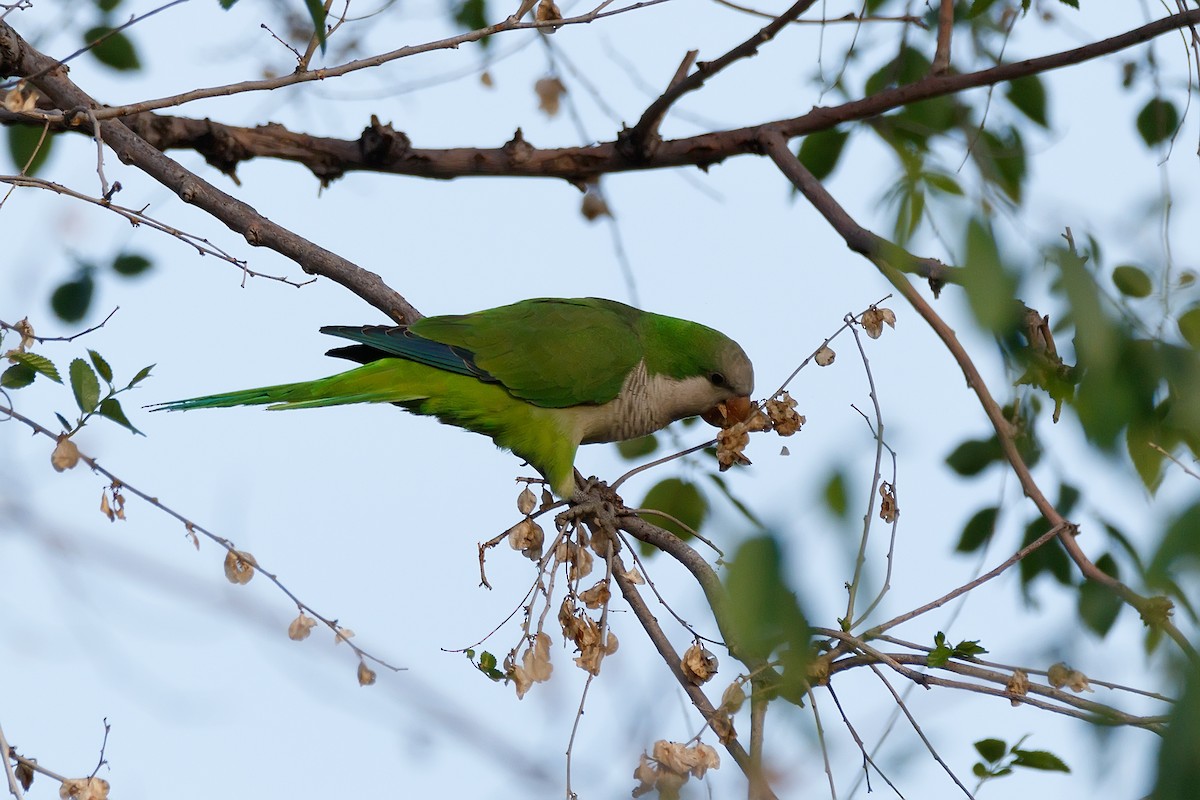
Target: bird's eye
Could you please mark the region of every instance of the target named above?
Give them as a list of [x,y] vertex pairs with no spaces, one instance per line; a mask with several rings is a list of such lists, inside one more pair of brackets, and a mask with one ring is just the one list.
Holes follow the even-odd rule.
[[714,372],[709,375],[710,384],[717,387],[722,387],[726,385],[726,379],[724,375],[718,372]]

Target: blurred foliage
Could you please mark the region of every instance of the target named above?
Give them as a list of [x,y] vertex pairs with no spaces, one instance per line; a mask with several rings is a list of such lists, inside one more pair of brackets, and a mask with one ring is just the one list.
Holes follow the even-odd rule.
[[1200,740],[1200,666],[1189,664],[1185,671],[1181,696],[1171,712],[1171,718],[1160,744],[1157,761],[1157,771],[1154,788],[1150,796],[1154,800],[1194,800],[1200,781],[1200,758],[1197,753]]
[[147,257],[138,253],[122,252],[111,259],[103,269],[90,262],[77,262],[75,274],[54,288],[50,298],[50,306],[55,315],[64,322],[74,323],[83,320],[91,310],[96,289],[96,277],[110,269],[117,275],[123,278],[136,277],[145,273],[152,268],[153,262]]
[[[477,30],[488,26],[486,0],[452,0],[450,11],[453,22],[464,32]],[[486,48],[490,45],[490,36],[486,36],[478,40],[481,47]]]
[[[696,484],[676,477],[671,477],[656,483],[647,493],[639,508],[656,510],[670,517],[663,517],[659,515],[650,515],[651,520],[658,526],[685,540],[693,538],[693,532],[698,532],[709,515],[708,502]],[[643,543],[644,553],[653,549]]]
[[780,683],[770,688],[790,702],[801,705],[808,683],[807,671],[810,658],[810,632],[798,598],[787,582],[779,540],[771,535],[752,537],[741,544],[729,565],[725,581],[728,594],[728,608],[729,630],[737,632],[736,651],[740,658],[755,660],[772,660],[778,667],[782,676]]
[[133,41],[122,32],[106,25],[100,25],[88,29],[82,33],[82,43],[90,48],[89,52],[99,62],[118,71],[138,71],[142,66]]
[[56,138],[54,134],[46,133],[43,137],[43,127],[28,125],[15,125],[7,129],[7,142],[9,156],[16,170],[23,170],[26,175],[33,176],[37,174],[46,162],[52,150]]

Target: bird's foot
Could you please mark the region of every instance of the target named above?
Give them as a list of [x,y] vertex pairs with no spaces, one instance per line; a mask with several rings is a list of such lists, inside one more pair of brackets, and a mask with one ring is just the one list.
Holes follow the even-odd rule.
[[584,524],[593,531],[593,542],[602,537],[613,543],[613,553],[619,551],[619,542],[616,536],[618,518],[630,512],[621,497],[603,481],[593,476],[585,480],[577,475],[577,487],[570,500],[568,509],[556,516],[556,523],[561,530],[572,524]]

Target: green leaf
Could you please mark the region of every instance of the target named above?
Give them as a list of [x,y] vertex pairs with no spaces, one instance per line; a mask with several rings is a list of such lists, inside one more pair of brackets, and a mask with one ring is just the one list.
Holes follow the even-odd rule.
[[1153,290],[1152,281],[1145,271],[1134,265],[1120,265],[1114,269],[1112,277],[1115,287],[1124,295],[1137,298],[1149,296]]
[[1019,204],[1022,200],[1023,184],[1027,175],[1027,162],[1023,141],[1018,130],[1013,126],[999,132],[984,130],[980,132],[970,153],[973,157],[983,178],[998,188],[1014,202]]
[[922,176],[923,180],[932,188],[943,193],[961,197],[964,193],[958,182],[952,177],[943,173],[935,172],[925,172]]
[[1196,786],[1200,786],[1200,760],[1196,756],[1197,742],[1200,742],[1200,669],[1194,663],[1189,665],[1185,673],[1185,682],[1179,699],[1172,709],[1170,721],[1160,741],[1154,789],[1150,796],[1157,800],[1195,800]]
[[136,434],[143,434],[128,419],[119,402],[116,398],[110,397],[103,400],[99,406],[99,414],[104,417],[123,426]]
[[998,507],[988,507],[980,510],[966,523],[956,548],[956,552],[973,552],[984,546],[994,534],[998,513]]
[[50,154],[55,138],[54,134],[48,132],[43,139],[43,128],[29,125],[14,125],[9,127],[7,139],[9,154],[17,170],[25,169],[25,174],[33,176],[38,172]]
[[[1080,587],[1078,610],[1080,617],[1088,628],[1103,638],[1114,624],[1124,605],[1120,598],[1107,588],[1092,581],[1085,581]],[[1105,553],[1095,563],[1104,572],[1114,577],[1119,577],[1117,565],[1111,554]]]
[[[487,27],[486,14],[487,16],[486,0],[465,0],[453,6],[452,19],[462,28],[469,31],[476,30]],[[485,37],[479,41],[482,47],[487,47],[490,43],[490,37]]]
[[947,465],[961,476],[967,477],[977,475],[993,463],[1001,461],[1004,457],[997,437],[988,439],[963,441],[946,459]]
[[[1054,541],[1049,541],[1035,551],[1024,557],[1018,564],[1022,588],[1028,597],[1029,586],[1040,574],[1047,573],[1064,585],[1071,585],[1073,576],[1072,566],[1069,558],[1061,545]],[[1049,530],[1048,524],[1039,516],[1027,526],[1021,546],[1025,547]]]
[[479,664],[485,671],[497,668],[497,660],[495,655],[485,650],[480,656],[479,660]]
[[1177,317],[1177,325],[1181,335],[1188,344],[1196,350],[1200,350],[1200,306],[1194,306]]
[[1049,127],[1046,114],[1047,104],[1047,95],[1044,85],[1038,76],[1030,75],[1012,80],[1007,88],[1007,98],[1017,109],[1034,122],[1044,127]]
[[778,540],[765,535],[748,539],[740,545],[729,566],[726,578],[729,630],[736,633],[736,638],[726,641],[738,659],[755,658],[766,659],[779,650],[783,669],[784,684],[778,687],[782,696],[792,702],[800,703],[807,680],[806,672],[809,650],[809,629],[796,595],[787,584],[783,571],[783,559]]
[[1013,754],[1015,758],[1012,765],[1038,770],[1051,771],[1059,771],[1069,773],[1070,769],[1059,757],[1047,751],[1014,749]]
[[1165,587],[1169,578],[1179,579],[1179,572],[1188,567],[1194,570],[1200,567],[1200,535],[1196,535],[1200,528],[1200,501],[1183,511],[1168,527],[1147,569],[1147,580],[1152,586]]
[[891,86],[912,83],[924,78],[928,73],[931,65],[927,57],[914,47],[904,45],[897,56],[868,78],[865,87],[865,95],[871,95]]
[[988,650],[979,645],[979,640],[963,640],[953,648],[953,656],[961,658],[968,658],[987,653]]
[[218,0],[223,9],[227,10],[231,8],[238,0]]
[[112,369],[102,356],[94,350],[89,349],[88,351],[91,361],[97,372],[104,381],[111,386],[113,376]]
[[944,635],[940,631],[935,638],[936,646],[927,654],[926,661],[927,665],[931,667],[936,667],[944,665],[949,661],[953,654],[952,649],[945,642]]
[[915,185],[900,187],[900,201],[894,230],[896,240],[902,244],[908,241],[913,236],[923,217],[925,205],[925,192]]
[[1080,490],[1074,486],[1066,483],[1061,483],[1059,487],[1059,499],[1055,506],[1061,515],[1065,517],[1069,516],[1073,511],[1081,496]]
[[55,366],[48,358],[32,352],[13,352],[8,354],[8,358],[16,363],[25,365],[36,372],[44,375],[51,380],[57,383],[62,383],[61,377]]
[[649,455],[657,449],[658,445],[657,438],[652,434],[617,442],[616,446],[620,455],[627,460],[638,459]]
[[966,19],[972,19],[988,11],[995,2],[995,0],[973,0],[971,5],[966,14]]
[[83,35],[84,44],[90,46],[90,52],[98,61],[116,70],[127,71],[140,69],[141,65],[132,41],[121,32],[107,26],[96,26],[85,31]]
[[69,432],[72,430],[72,426],[68,422],[61,414],[55,413],[55,415],[60,424],[62,428],[65,432]]
[[70,363],[69,373],[72,390],[80,410],[85,414],[90,413],[95,410],[99,401],[99,383],[95,373],[89,365],[81,359],[77,358]]
[[0,388],[16,390],[27,386],[33,382],[36,376],[36,371],[27,365],[18,363],[7,368],[0,376]]
[[96,0],[96,5],[101,11],[106,13],[115,10],[122,0]]
[[1021,305],[1015,299],[1019,282],[1003,262],[994,234],[978,219],[972,218],[968,225],[965,245],[966,257],[962,271],[962,283],[972,310],[978,323],[986,329],[1002,334],[1017,325],[1020,321]]
[[114,259],[111,266],[115,272],[123,276],[129,277],[138,275],[151,268],[152,262],[146,257],[140,254],[128,253],[122,253]]
[[52,294],[50,302],[53,312],[62,320],[66,322],[77,322],[83,319],[87,313],[94,293],[94,281],[89,271],[84,271],[75,279],[65,282],[57,287]]
[[836,167],[849,136],[849,132],[842,132],[835,129],[816,131],[804,138],[797,155],[799,160],[819,181],[831,175]]
[[1148,102],[1139,113],[1136,119],[1136,127],[1147,146],[1152,146],[1172,137],[1179,124],[1179,115],[1178,111],[1173,103],[1160,97],[1155,97]]
[[326,10],[322,0],[305,0],[305,4],[314,28],[314,33],[320,46],[322,53],[324,53],[326,48]]
[[[641,508],[658,510],[670,515],[695,531],[699,531],[708,514],[709,508],[706,498],[695,484],[675,477],[662,480],[650,489],[642,503]],[[690,539],[692,534],[668,519],[655,515],[650,517],[652,522],[682,539]]]
[[974,742],[974,747],[983,759],[988,762],[993,763],[999,762],[1003,758],[1007,752],[1007,743],[1003,740],[992,738],[988,738]]
[[153,364],[143,368],[143,369],[138,372],[125,388],[128,389],[133,387],[150,375],[151,370],[157,365]]
[[839,469],[832,474],[824,489],[824,499],[826,506],[830,512],[839,517],[844,517],[849,509],[849,501],[845,474]]

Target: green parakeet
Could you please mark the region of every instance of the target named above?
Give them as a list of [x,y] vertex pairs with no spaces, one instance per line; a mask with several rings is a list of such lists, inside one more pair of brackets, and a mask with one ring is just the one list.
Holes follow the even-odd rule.
[[753,366],[741,347],[728,337],[701,324],[642,311],[608,299],[531,299],[469,314],[426,317],[406,326],[325,326],[319,330],[357,343],[327,352],[363,365],[323,379],[218,394],[160,404],[159,409],[176,410],[267,404],[273,410],[373,402],[394,403],[410,411],[485,435],[531,464],[561,498],[574,493],[574,459],[579,444],[627,440],[659,430],[675,420],[701,414],[732,398],[747,398],[753,389]]

